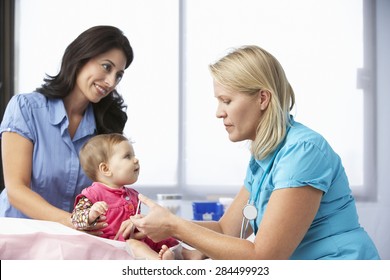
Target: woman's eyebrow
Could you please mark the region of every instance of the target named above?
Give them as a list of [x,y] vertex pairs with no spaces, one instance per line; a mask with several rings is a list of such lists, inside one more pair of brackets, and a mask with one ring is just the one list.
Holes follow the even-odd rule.
[[104,61],[109,62],[112,66],[116,67],[115,63],[109,59],[104,59]]

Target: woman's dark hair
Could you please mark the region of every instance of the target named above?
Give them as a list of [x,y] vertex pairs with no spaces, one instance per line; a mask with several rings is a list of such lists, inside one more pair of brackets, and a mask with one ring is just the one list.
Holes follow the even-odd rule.
[[[120,29],[112,26],[95,26],[80,34],[66,49],[62,59],[61,67],[59,73],[55,76],[47,75],[42,86],[35,90],[50,98],[63,98],[69,94],[75,85],[78,72],[90,59],[110,50],[115,48],[123,51],[126,57],[126,61],[125,70],[130,65],[133,60],[133,50],[127,38]],[[114,89],[110,94],[97,103],[93,103],[94,112],[98,134],[111,133],[122,133],[127,120],[126,107],[122,96]]]

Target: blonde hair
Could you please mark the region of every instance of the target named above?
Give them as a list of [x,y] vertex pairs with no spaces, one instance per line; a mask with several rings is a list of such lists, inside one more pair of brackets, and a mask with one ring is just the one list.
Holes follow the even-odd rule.
[[93,137],[88,140],[82,147],[79,154],[80,162],[81,166],[88,177],[93,181],[97,181],[97,174],[99,167],[100,163],[107,163],[112,155],[113,147],[118,144],[124,141],[128,141],[130,140],[121,134],[115,133],[109,134],[101,134]]
[[289,113],[293,107],[295,102],[295,97],[294,92],[288,81],[284,71],[277,59],[265,50],[257,46],[249,45],[235,49],[208,67],[214,80],[227,89],[251,96],[256,95],[261,89],[269,92],[271,96],[269,104],[267,109],[260,120],[257,128],[255,140],[251,144],[251,152],[256,158],[260,160],[265,158],[276,149],[280,142],[284,139],[289,121]]

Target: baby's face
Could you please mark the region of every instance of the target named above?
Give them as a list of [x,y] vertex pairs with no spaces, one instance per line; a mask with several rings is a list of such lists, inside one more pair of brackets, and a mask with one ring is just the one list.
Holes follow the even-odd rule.
[[127,185],[132,184],[136,182],[138,178],[140,167],[139,161],[135,156],[133,147],[130,142],[126,141],[122,141],[121,143],[117,144],[113,148],[113,153],[111,158],[109,161],[109,165],[111,170],[113,174],[113,182],[117,185]]

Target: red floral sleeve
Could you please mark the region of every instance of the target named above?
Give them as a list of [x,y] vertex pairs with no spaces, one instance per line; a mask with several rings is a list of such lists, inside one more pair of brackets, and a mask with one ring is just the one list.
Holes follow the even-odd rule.
[[93,204],[86,196],[80,198],[74,209],[72,213],[71,218],[73,224],[77,229],[81,229],[81,230],[89,228],[92,225],[88,223],[89,217],[89,213],[91,208]]

